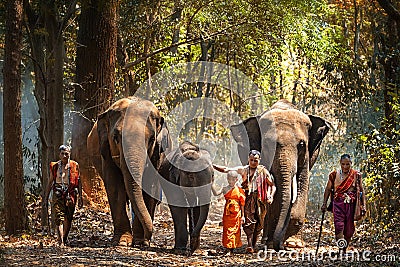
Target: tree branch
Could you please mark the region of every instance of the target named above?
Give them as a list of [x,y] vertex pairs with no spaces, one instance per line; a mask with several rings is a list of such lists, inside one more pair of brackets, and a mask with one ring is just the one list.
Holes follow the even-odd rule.
[[75,14],[77,1],[78,0],[74,0],[70,5],[64,17],[64,18],[61,23],[60,30],[61,34],[64,31],[67,26],[67,23],[71,17]]
[[398,23],[400,23],[400,11],[392,4],[390,0],[377,0],[381,7],[385,10],[387,14],[391,17]]
[[132,62],[125,64],[124,69],[128,69],[135,66],[140,63],[144,61],[148,58],[152,57],[157,54],[170,50],[171,48],[180,46],[186,44],[195,44],[201,42],[202,40],[206,40],[210,39],[215,36],[221,35],[222,34],[226,34],[226,31],[231,28],[242,25],[246,22],[241,22],[241,23],[234,25],[228,27],[219,31],[204,37],[203,36],[188,40],[176,43],[174,43],[169,46],[162,48],[156,50],[139,58]]

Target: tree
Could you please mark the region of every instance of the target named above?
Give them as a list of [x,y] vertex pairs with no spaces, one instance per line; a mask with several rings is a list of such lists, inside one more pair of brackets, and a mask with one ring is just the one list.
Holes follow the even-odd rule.
[[5,200],[4,198],[5,210],[6,230],[7,234],[14,234],[19,231],[27,229],[27,221],[24,195],[22,141],[21,116],[21,69],[22,47],[22,33],[23,11],[22,0],[13,1],[9,0],[6,4],[6,18],[5,59],[3,72],[4,78],[4,98],[3,107],[4,111],[3,115],[4,127],[4,155],[5,187]]
[[98,115],[105,110],[109,106],[114,94],[115,69],[116,63],[117,33],[117,12],[118,0],[106,1],[99,0],[91,1],[82,1],[81,13],[79,21],[78,44],[76,62],[75,111],[72,136],[72,155],[80,164],[82,184],[84,191],[93,198],[95,190],[91,190],[101,182],[96,176],[95,170],[91,161],[95,160],[88,157],[86,145],[86,139]]
[[[48,185],[49,171],[49,162],[58,159],[58,147],[63,143],[64,137],[64,116],[63,103],[64,87],[63,83],[64,77],[64,70],[63,70],[65,54],[64,41],[63,35],[69,20],[75,13],[76,0],[71,2],[66,8],[65,12],[60,12],[61,7],[57,6],[56,1],[40,0],[34,4],[33,1],[24,0],[24,7],[27,18],[27,31],[29,39],[35,76],[35,85],[34,92],[36,100],[38,104],[40,120],[38,131],[41,143],[41,175],[40,179],[42,187]],[[47,225],[48,212],[46,208],[46,203],[43,202],[41,219],[43,225]],[[42,188],[41,194],[44,199],[45,188]],[[64,13],[63,18],[59,14]]]
[[387,15],[386,28],[382,40],[382,50],[384,52],[380,61],[383,66],[385,79],[383,91],[384,95],[384,101],[385,117],[388,123],[388,135],[390,135],[396,127],[395,114],[395,109],[393,108],[395,96],[399,96],[400,82],[400,77],[399,75],[400,65],[400,10],[389,0],[378,0],[379,4],[385,11]]

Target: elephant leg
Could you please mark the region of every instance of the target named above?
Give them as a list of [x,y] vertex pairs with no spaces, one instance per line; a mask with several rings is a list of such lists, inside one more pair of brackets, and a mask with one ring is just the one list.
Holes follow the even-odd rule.
[[274,223],[272,221],[268,221],[268,217],[264,222],[264,227],[261,243],[265,245],[269,248],[273,248],[273,241],[274,227],[270,224]]
[[[132,226],[133,239],[135,239],[133,241],[135,245],[142,245],[149,246],[148,241],[145,240],[144,235],[144,229],[137,216],[135,216],[134,219]],[[153,221],[154,221],[154,217],[155,209],[157,204],[157,200],[152,197],[145,192],[143,192],[143,198],[146,205],[147,210],[148,210]]]
[[118,244],[122,246],[130,246],[132,243],[132,237],[130,224],[129,219],[126,212],[126,193],[122,174],[120,170],[112,161],[108,160],[103,160],[103,179],[111,211],[113,221],[114,229],[114,235],[112,240],[113,244]]
[[134,245],[141,245],[144,240],[144,232],[143,227],[139,220],[137,216],[134,216],[133,222],[132,224],[133,242]]
[[189,233],[192,233],[194,228],[197,223],[199,219],[200,213],[200,208],[198,205],[197,207],[191,208],[188,209],[189,223]]
[[174,224],[175,241],[175,245],[173,249],[186,251],[187,247],[188,240],[187,221],[187,219],[188,209],[184,207],[178,207],[170,205],[170,209]]
[[197,224],[199,220],[200,212],[200,208],[201,207],[197,206],[196,207],[188,209],[189,221],[189,227],[190,239],[191,253],[193,253],[195,249],[196,249],[199,247],[200,243],[200,236],[192,236],[193,230]]
[[277,222],[277,216],[274,216],[276,213],[273,208],[274,203],[276,205],[275,200],[273,204],[268,204],[266,208],[266,217],[264,220],[264,227],[263,234],[261,242],[262,244],[267,245],[268,248],[273,248],[273,237]]

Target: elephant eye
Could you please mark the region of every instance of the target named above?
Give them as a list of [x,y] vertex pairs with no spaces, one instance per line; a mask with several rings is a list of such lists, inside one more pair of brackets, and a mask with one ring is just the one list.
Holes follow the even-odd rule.
[[304,148],[306,145],[305,141],[303,140],[301,140],[298,145],[298,148]]

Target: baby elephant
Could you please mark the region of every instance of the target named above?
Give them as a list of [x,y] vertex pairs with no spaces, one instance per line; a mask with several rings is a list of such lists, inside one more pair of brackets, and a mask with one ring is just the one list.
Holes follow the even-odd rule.
[[[174,222],[175,244],[174,249],[178,252],[186,251],[189,233],[190,235],[190,253],[193,253],[199,247],[200,241],[200,232],[206,221],[208,215],[211,195],[211,185],[214,173],[210,155],[206,150],[202,150],[195,144],[185,141],[174,151],[167,156],[162,163],[159,172],[164,179],[160,178],[160,183],[166,196]],[[189,218],[189,230],[188,227],[188,216]]]

